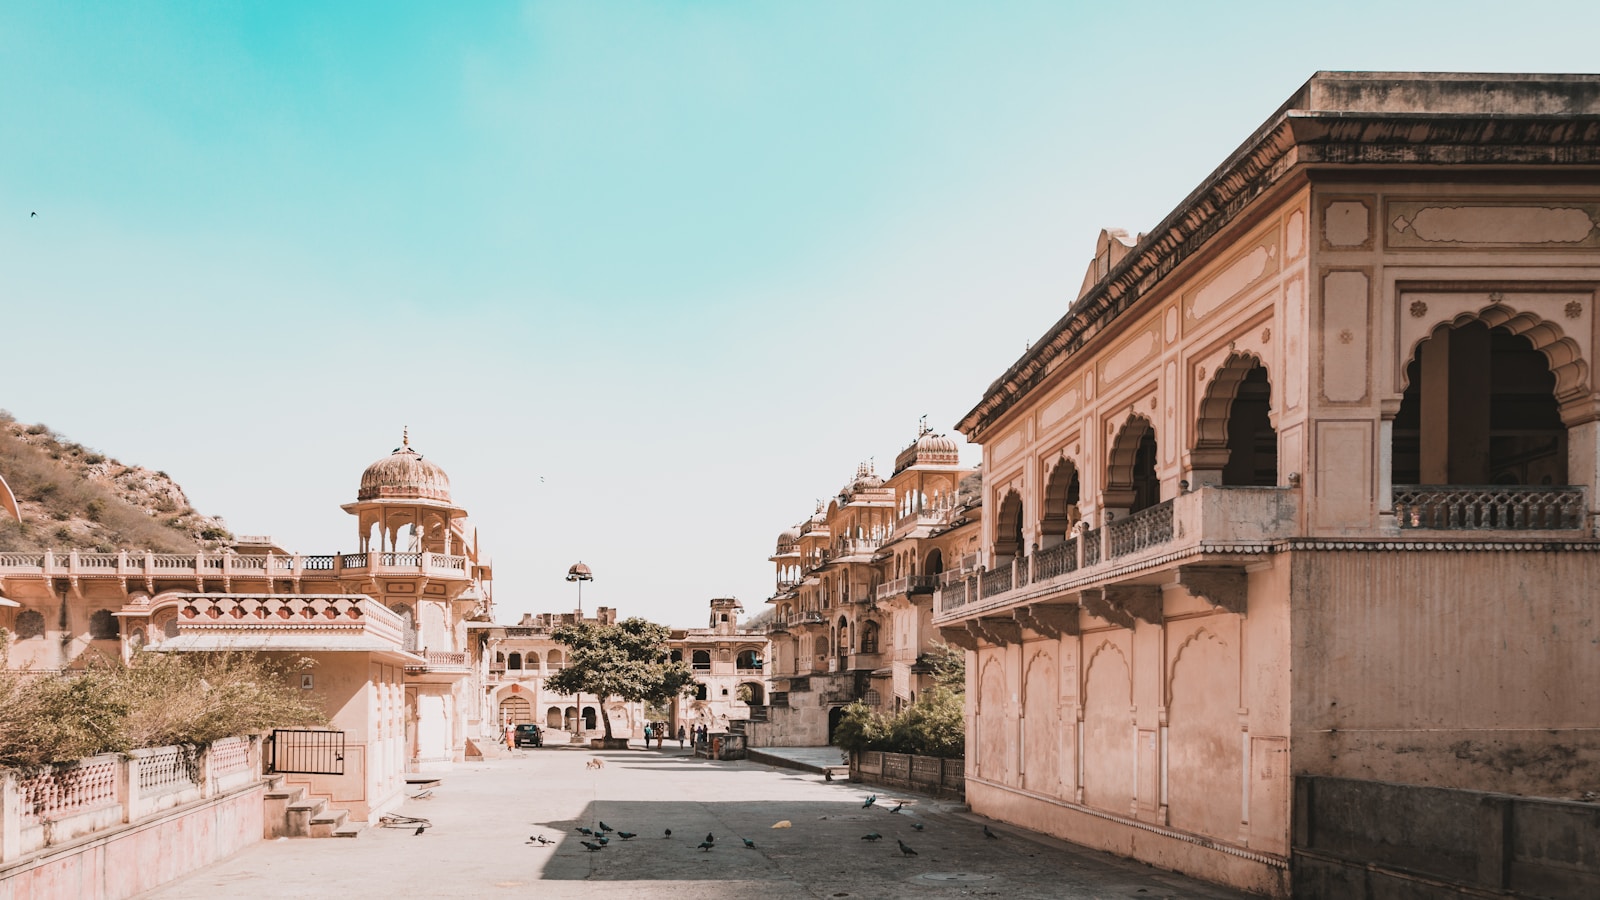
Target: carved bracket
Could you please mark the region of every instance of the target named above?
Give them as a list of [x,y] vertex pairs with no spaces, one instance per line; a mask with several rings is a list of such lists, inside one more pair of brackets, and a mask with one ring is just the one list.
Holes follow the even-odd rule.
[[1083,592],[1084,608],[1093,614],[1120,627],[1133,629],[1136,621],[1144,621],[1151,624],[1159,624],[1163,621],[1161,593],[1159,587],[1147,585],[1121,585]]
[[1079,608],[1075,605],[1033,605],[1019,608],[1013,611],[1013,617],[1020,625],[1049,638],[1058,638],[1063,635],[1076,635],[1080,634],[1079,623]]
[[1178,583],[1194,596],[1226,611],[1242,615],[1246,613],[1247,603],[1247,579],[1243,570],[1238,568],[1205,568],[1181,566],[1178,570]]
[[978,650],[978,639],[964,627],[958,626],[939,627],[940,637],[947,643],[965,650],[974,651]]
[[1021,643],[1021,626],[1013,619],[987,617],[969,621],[968,626],[975,636],[998,646]]

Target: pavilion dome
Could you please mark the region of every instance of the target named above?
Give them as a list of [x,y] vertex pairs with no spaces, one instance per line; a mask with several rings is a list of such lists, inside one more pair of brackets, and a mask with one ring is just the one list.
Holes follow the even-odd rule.
[[894,470],[896,474],[912,466],[919,465],[959,465],[959,450],[954,440],[944,435],[926,431],[919,436],[916,441],[905,449],[897,456]]
[[799,526],[795,526],[783,531],[778,537],[776,545],[777,553],[781,554],[793,550],[801,535],[801,530]]
[[442,468],[412,448],[407,434],[403,439],[403,444],[389,455],[374,462],[362,473],[357,501],[382,500],[427,500],[451,503],[449,478]]

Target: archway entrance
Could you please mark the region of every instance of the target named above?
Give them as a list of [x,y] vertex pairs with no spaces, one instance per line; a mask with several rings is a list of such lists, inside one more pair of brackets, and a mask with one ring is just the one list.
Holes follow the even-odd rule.
[[533,714],[530,702],[525,698],[518,696],[510,696],[502,699],[500,706],[502,725],[524,724],[533,722]]
[[1217,371],[1200,406],[1195,444],[1191,454],[1191,483],[1195,487],[1211,484],[1269,487],[1278,484],[1278,457],[1277,434],[1271,423],[1270,385],[1266,369],[1252,357],[1234,355]]
[[835,731],[841,720],[844,712],[844,708],[839,706],[830,708],[828,716],[827,739],[827,744],[832,745]]
[[1104,506],[1108,510],[1131,514],[1152,506],[1160,501],[1160,483],[1156,472],[1157,444],[1153,427],[1150,421],[1142,416],[1131,416],[1118,434],[1109,457],[1107,485],[1104,495]]
[[1456,327],[1442,326],[1421,343],[1407,369],[1407,387],[1392,426],[1392,478],[1394,485],[1497,485],[1564,486],[1568,484],[1567,433],[1555,396],[1556,380],[1545,355],[1534,348],[1528,338],[1502,327],[1490,328],[1479,320]]

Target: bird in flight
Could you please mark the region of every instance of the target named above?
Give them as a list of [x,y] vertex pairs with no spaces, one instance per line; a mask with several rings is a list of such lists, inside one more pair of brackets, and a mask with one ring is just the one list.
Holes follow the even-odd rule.
[[914,856],[918,855],[916,851],[908,845],[902,840],[896,839],[903,856]]

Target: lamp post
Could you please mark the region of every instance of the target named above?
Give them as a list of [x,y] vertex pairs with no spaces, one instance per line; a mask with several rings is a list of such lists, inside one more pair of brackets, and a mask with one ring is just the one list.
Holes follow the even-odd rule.
[[582,583],[594,580],[592,572],[588,566],[580,561],[570,567],[565,580],[578,583],[578,611],[580,621],[582,617]]

